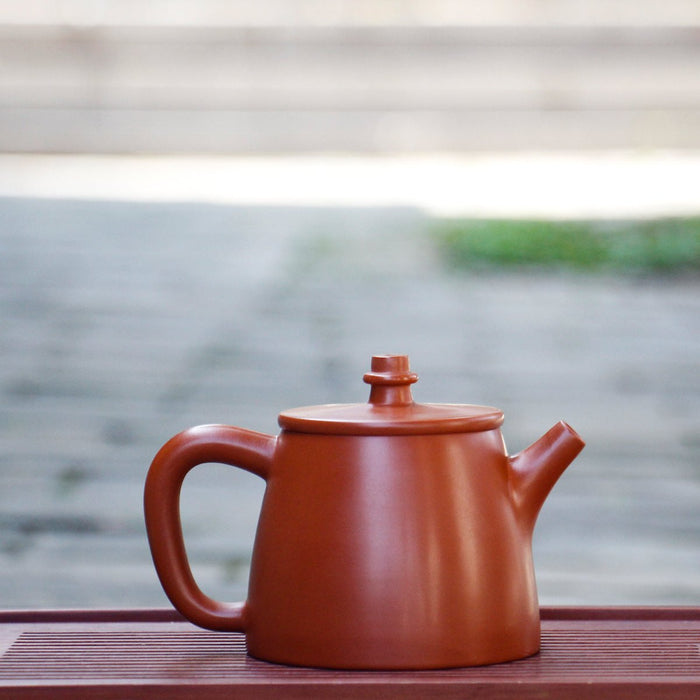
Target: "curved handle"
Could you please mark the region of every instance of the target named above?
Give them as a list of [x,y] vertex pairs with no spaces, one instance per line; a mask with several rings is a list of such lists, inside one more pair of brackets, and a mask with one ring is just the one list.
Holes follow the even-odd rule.
[[189,429],[175,436],[164,445],[153,460],[147,476],[144,495],[144,506],[147,534],[155,567],[166,594],[175,607],[193,623],[209,629],[232,631],[245,631],[245,603],[222,603],[205,595],[196,584],[187,559],[180,517],[180,491],[185,476],[194,466],[209,462],[224,463],[244,469],[266,479],[269,474],[277,438],[266,434],[225,425],[205,425]]

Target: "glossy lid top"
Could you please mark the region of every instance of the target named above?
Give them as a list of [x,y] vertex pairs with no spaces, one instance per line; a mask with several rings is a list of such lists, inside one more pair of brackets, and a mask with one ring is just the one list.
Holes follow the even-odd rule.
[[373,356],[370,371],[364,375],[364,381],[371,385],[369,401],[364,404],[332,404],[297,408],[284,411],[279,415],[279,425],[284,429],[296,432],[344,435],[387,435],[474,432],[497,428],[503,423],[503,413],[498,409],[491,407],[461,404],[420,404],[413,402],[410,385],[417,381],[418,376],[410,371],[408,356],[402,355]]

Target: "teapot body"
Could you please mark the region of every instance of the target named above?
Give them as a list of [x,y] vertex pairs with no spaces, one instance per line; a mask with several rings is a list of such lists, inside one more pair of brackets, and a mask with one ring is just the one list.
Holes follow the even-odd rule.
[[499,429],[482,432],[392,436],[382,435],[360,436],[311,435],[281,431],[263,502],[251,563],[246,631],[249,654],[263,659],[285,663],[336,668],[437,668],[491,663],[531,655],[539,649],[539,615],[532,561],[529,529],[518,517],[511,500],[508,461]]
[[[526,657],[539,651],[540,622],[531,549],[532,532],[539,509],[556,480],[583,447],[583,440],[562,421],[519,454],[508,457],[500,430],[504,415],[496,408],[464,404],[416,404],[409,389],[418,377],[409,371],[407,356],[375,356],[364,381],[372,385],[368,404],[338,404],[292,409],[279,414],[280,434],[273,436],[227,425],[197,426],[175,436],[160,449],[147,474],[144,497],[146,527],[154,563],[164,589],[174,606],[193,623],[210,629],[245,632],[249,654],[269,662],[343,669],[427,669],[489,664]],[[229,464],[261,476],[267,482],[253,549],[247,601],[227,604],[211,598],[198,588],[188,563],[179,515],[180,490],[188,470],[210,461]]]

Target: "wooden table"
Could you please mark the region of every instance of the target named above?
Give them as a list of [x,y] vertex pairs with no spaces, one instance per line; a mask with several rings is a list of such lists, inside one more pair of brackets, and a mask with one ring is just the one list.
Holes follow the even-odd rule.
[[700,608],[542,608],[542,651],[529,659],[486,667],[414,672],[343,672],[281,666],[255,660],[246,655],[244,638],[241,634],[209,632],[192,626],[171,610],[101,611],[0,611],[0,699],[47,698],[54,700],[81,698],[170,698],[374,698],[559,698],[576,699],[640,698],[700,698]]

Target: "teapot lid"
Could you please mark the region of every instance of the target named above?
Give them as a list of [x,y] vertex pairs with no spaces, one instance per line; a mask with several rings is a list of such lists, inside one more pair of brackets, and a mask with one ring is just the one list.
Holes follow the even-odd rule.
[[413,402],[410,386],[418,380],[418,376],[409,370],[409,360],[407,355],[379,355],[372,357],[371,371],[364,375],[364,381],[371,385],[369,401],[363,404],[331,404],[290,409],[280,413],[278,421],[281,428],[294,432],[342,435],[394,435],[474,432],[498,428],[503,423],[503,413],[498,409],[492,407],[462,404],[420,404]]

